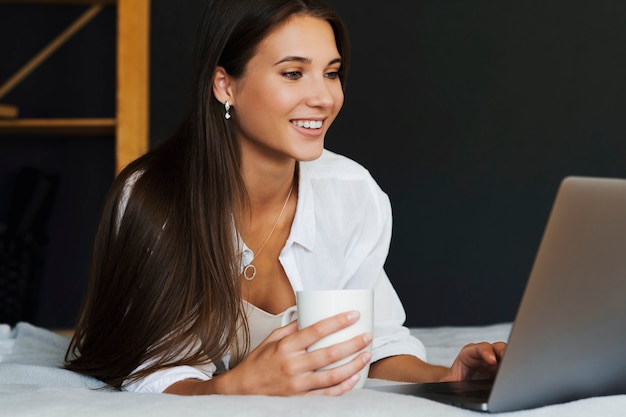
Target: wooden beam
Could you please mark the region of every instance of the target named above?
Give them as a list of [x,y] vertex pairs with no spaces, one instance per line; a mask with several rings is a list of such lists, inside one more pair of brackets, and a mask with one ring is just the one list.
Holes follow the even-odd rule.
[[61,119],[28,119],[0,120],[0,134],[33,134],[45,136],[66,135],[113,135],[115,132],[116,123],[115,119],[109,118],[65,118]]
[[116,173],[133,160],[145,153],[148,149],[149,97],[149,36],[150,0],[133,0],[131,1],[119,1],[117,7],[118,18],[117,77],[117,96],[116,161]]
[[19,109],[17,106],[13,105],[6,104],[0,103],[0,119],[14,119],[18,117],[19,113]]
[[116,4],[116,0],[0,0],[0,4],[50,4],[56,5],[60,4],[73,5],[112,5]]
[[59,35],[30,60],[3,84],[0,88],[0,99],[16,86],[42,63],[76,33],[81,29],[101,11],[103,6],[99,5],[92,6]]

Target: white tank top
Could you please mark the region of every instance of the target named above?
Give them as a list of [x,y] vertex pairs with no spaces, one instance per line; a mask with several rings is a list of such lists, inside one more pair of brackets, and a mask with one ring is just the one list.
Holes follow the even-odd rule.
[[256,348],[261,342],[267,338],[272,331],[280,327],[281,327],[284,314],[285,314],[286,310],[276,315],[267,312],[244,300],[243,301],[248,323],[250,336],[250,351]]

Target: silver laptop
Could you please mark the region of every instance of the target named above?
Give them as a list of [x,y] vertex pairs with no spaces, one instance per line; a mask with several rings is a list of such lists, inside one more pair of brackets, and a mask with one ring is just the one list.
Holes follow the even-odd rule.
[[490,412],[514,411],[570,401],[587,397],[626,393],[626,180],[582,177],[567,177],[561,183],[509,338],[507,350],[494,381],[389,385],[372,388],[378,390],[419,396],[466,408]]

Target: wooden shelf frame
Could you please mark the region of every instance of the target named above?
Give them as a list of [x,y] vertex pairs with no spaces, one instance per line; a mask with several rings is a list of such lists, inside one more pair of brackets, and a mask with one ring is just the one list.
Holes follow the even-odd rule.
[[106,135],[113,134],[115,138],[116,173],[133,160],[145,153],[149,147],[149,48],[150,0],[0,0],[0,4],[16,3],[25,4],[52,4],[116,6],[117,10],[117,28],[116,39],[117,59],[116,78],[117,82],[116,93],[116,118],[30,119],[0,120],[0,134],[75,135]]
[[40,4],[44,4],[55,5],[59,4],[74,5],[114,5],[119,1],[113,0],[0,0],[0,4]]
[[24,134],[47,135],[84,135],[88,136],[95,135],[115,135],[116,131],[116,120],[112,118],[71,118],[47,119],[30,119],[0,120],[0,133],[5,134],[19,135]]

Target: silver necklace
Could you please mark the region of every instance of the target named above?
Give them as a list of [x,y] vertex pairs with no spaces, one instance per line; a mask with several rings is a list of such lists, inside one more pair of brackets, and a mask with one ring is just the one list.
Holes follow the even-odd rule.
[[287,197],[277,218],[273,226],[260,247],[251,260],[243,269],[243,276],[246,280],[250,281],[254,279],[256,275],[257,271],[256,267],[252,263],[264,248],[268,242],[270,238],[278,224],[285,210],[293,190],[294,184],[292,184]]

